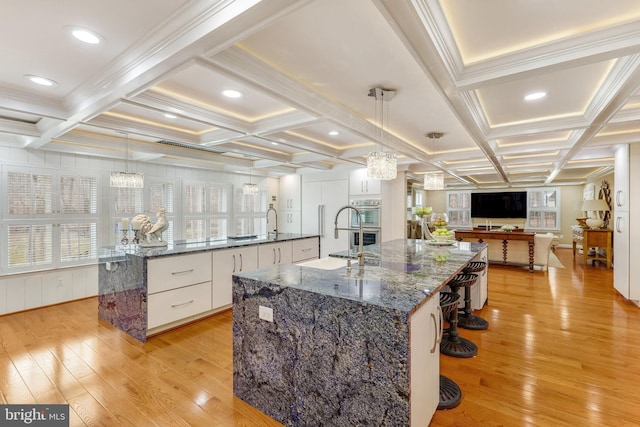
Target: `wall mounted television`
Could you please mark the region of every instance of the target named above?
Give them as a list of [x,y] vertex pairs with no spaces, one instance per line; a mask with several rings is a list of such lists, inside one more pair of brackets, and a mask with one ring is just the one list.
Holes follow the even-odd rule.
[[527,191],[518,191],[516,192],[503,192],[471,193],[471,217],[478,218],[527,218]]

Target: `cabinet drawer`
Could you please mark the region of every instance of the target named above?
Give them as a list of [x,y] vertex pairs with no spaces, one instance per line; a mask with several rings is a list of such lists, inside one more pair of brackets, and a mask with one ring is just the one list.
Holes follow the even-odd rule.
[[292,262],[295,263],[300,261],[319,258],[319,243],[318,238],[311,238],[307,239],[303,239],[297,240],[292,241]]
[[147,314],[147,328],[150,329],[210,310],[212,297],[212,283],[209,281],[207,282],[154,294],[148,295]]
[[212,280],[211,257],[211,252],[204,252],[193,254],[159,258],[149,260],[147,274],[148,278],[147,292],[151,294],[177,288]]

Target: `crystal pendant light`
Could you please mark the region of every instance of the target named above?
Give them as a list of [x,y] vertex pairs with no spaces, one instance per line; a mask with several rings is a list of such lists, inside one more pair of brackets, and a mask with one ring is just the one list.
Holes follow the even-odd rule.
[[[397,174],[397,156],[392,153],[385,153],[381,148],[381,151],[368,153],[367,162],[367,177],[384,180],[391,180],[396,178]],[[374,97],[376,101],[376,108],[380,103],[381,107],[380,132],[380,140],[384,140],[384,102],[390,101],[395,95],[396,91],[384,89],[377,87],[370,90],[368,96]],[[376,120],[377,118],[377,107],[376,109]]]
[[110,186],[114,188],[144,188],[144,175],[136,172],[129,172],[128,160],[129,154],[129,134],[126,134],[126,148],[125,167],[125,171],[112,171],[110,175]]
[[436,173],[426,173],[424,176],[424,189],[429,190],[444,190],[444,175],[440,171]]
[[244,196],[245,195],[258,195],[259,193],[259,188],[257,184],[252,183],[252,161],[250,157],[250,182],[248,183],[244,183],[242,188]]
[[[429,172],[424,175],[424,190],[444,190],[445,187],[444,182],[444,173],[440,172]],[[435,153],[435,141],[444,135],[440,132],[429,132],[426,136],[430,138],[433,144],[433,150]]]

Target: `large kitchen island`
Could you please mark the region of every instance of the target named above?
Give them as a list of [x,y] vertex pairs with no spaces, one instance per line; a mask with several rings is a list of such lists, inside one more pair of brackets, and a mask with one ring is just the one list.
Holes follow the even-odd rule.
[[250,236],[242,238],[172,242],[165,247],[147,248],[131,245],[101,248],[98,266],[99,285],[98,312],[100,318],[143,342],[150,336],[230,308],[232,301],[232,274],[279,264],[287,264],[315,259],[319,256],[319,236],[279,233],[275,235]]
[[442,335],[442,319],[439,307],[439,290],[469,262],[477,258],[485,244],[461,242],[448,246],[431,245],[421,240],[401,239],[366,247],[365,266],[361,270],[355,260],[349,269],[345,260],[355,255],[347,251],[301,265],[284,265],[233,275],[233,329],[234,395],[287,426],[350,425],[423,426],[428,424],[438,404],[439,370],[439,341]]

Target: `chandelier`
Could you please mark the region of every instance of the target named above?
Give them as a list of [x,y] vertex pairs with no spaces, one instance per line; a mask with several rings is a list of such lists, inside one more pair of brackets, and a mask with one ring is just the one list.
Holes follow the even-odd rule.
[[[381,144],[381,151],[368,153],[367,162],[367,177],[384,180],[396,179],[397,174],[397,156],[392,153],[385,153],[382,149]],[[368,96],[374,97],[376,101],[376,121],[378,118],[378,104],[380,104],[380,141],[384,140],[384,121],[385,117],[384,110],[384,102],[390,101],[396,94],[396,90],[389,90],[376,87],[369,91]],[[388,107],[387,114],[388,116]]]
[[257,184],[253,183],[252,182],[252,167],[253,163],[250,157],[250,182],[248,183],[244,183],[242,187],[243,195],[249,195],[254,196],[259,194],[259,188]]
[[128,160],[129,154],[129,134],[126,134],[126,148],[125,167],[125,171],[112,171],[110,175],[110,187],[117,188],[144,188],[144,175],[141,173],[133,172],[129,172]]
[[[429,172],[424,174],[424,190],[444,190],[444,172]],[[433,144],[433,152],[435,152],[435,141],[444,135],[440,132],[431,132],[425,135],[430,138]]]

